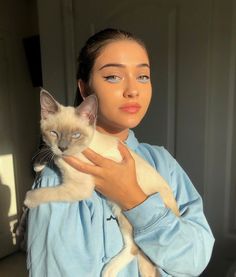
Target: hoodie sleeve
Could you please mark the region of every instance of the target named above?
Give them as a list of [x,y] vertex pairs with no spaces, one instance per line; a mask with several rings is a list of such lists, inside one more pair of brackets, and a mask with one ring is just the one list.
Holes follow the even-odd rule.
[[[132,225],[134,232],[134,239],[137,244],[143,251],[159,268],[163,276],[187,277],[192,276],[199,276],[208,264],[211,255],[214,242],[214,238],[211,231],[204,214],[202,200],[200,196],[194,187],[187,175],[177,162],[168,154],[163,155],[170,161],[168,166],[160,167],[158,171],[168,182],[173,189],[179,208],[181,216],[177,218],[164,204],[158,193],[149,196],[147,200],[138,206],[124,213]],[[168,168],[168,175],[163,168]]]

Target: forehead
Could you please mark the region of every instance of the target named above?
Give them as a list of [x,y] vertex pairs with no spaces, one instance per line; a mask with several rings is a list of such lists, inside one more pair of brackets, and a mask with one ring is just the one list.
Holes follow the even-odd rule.
[[146,51],[143,46],[142,46],[138,43],[134,41],[125,40],[121,40],[119,41],[111,42],[104,47],[101,51],[95,62],[94,67],[100,67],[107,63],[120,63],[126,65],[135,65],[145,63],[149,64],[149,60],[148,55]]

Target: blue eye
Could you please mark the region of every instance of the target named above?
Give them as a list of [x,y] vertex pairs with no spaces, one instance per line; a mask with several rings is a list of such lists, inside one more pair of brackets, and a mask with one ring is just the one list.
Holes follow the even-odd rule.
[[78,132],[77,132],[73,134],[72,137],[73,139],[77,139],[82,135]]
[[56,137],[58,137],[58,133],[56,131],[52,130],[53,131],[50,131],[51,136]]
[[138,78],[138,79],[140,82],[145,83],[149,82],[150,78],[148,75],[140,75]]
[[110,76],[105,76],[104,79],[109,82],[112,83],[118,83],[122,78],[118,76],[114,75],[108,75]]

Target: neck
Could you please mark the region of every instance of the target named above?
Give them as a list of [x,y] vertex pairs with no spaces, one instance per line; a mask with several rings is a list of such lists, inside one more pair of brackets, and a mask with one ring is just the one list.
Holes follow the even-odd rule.
[[104,133],[105,134],[114,136],[118,138],[119,140],[124,141],[127,139],[129,133],[129,129],[128,128],[123,130],[107,130],[107,129],[102,127],[98,125],[96,126],[96,130],[100,132],[100,133]]

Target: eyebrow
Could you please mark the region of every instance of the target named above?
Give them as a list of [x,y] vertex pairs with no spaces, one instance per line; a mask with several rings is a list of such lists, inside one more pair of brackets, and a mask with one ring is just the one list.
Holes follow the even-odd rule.
[[[100,68],[98,69],[101,70],[104,68],[109,67],[120,67],[122,68],[127,67],[123,64],[115,63],[109,63],[104,65]],[[149,64],[145,63],[140,63],[142,64],[138,64],[137,67],[146,67],[150,68]]]

